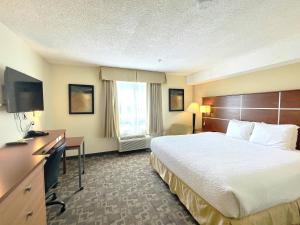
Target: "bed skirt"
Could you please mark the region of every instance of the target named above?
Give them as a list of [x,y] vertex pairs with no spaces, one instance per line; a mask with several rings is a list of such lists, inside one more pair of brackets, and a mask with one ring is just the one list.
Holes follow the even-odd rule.
[[150,159],[150,163],[153,169],[156,170],[161,177],[169,186],[171,192],[177,195],[180,200],[185,206],[189,211],[198,223],[202,225],[300,225],[300,215],[299,211],[300,207],[300,199],[289,203],[282,204],[249,216],[237,219],[233,218],[229,218],[224,216],[217,210],[208,203],[203,199],[179,178],[173,173],[156,157],[154,153],[151,153]]

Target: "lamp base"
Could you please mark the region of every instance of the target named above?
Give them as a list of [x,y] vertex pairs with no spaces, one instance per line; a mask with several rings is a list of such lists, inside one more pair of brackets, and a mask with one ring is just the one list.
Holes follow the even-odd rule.
[[193,134],[195,134],[195,125],[196,119],[196,115],[197,114],[193,113]]

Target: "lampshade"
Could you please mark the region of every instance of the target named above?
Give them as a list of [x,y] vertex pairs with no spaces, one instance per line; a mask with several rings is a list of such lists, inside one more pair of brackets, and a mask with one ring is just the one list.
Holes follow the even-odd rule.
[[195,113],[199,113],[200,112],[199,108],[199,104],[195,102],[191,103],[187,109],[188,112]]
[[201,105],[200,108],[200,112],[203,113],[210,113],[211,111],[211,106],[209,105]]

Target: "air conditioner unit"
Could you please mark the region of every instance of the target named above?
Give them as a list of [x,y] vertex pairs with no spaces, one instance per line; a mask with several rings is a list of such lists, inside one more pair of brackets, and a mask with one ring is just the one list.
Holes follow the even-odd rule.
[[119,138],[119,152],[123,152],[137,150],[150,148],[150,146],[151,136],[147,135],[140,135],[138,136],[133,136],[123,137]]

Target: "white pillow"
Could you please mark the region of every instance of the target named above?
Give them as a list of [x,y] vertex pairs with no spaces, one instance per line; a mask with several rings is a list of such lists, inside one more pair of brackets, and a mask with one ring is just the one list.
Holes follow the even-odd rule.
[[268,146],[276,148],[287,149],[295,149],[297,137],[296,138],[298,127],[295,125],[277,125],[262,123],[255,123],[255,125],[254,129],[250,138],[250,142],[251,142]]
[[291,142],[291,149],[295,150],[297,146],[298,135],[298,131],[299,127],[295,125],[291,125],[291,126],[295,126],[294,129],[293,134],[294,132]]
[[246,140],[249,140],[250,137],[254,127],[254,123],[246,121],[232,120],[230,120],[227,130],[226,135],[230,137]]

